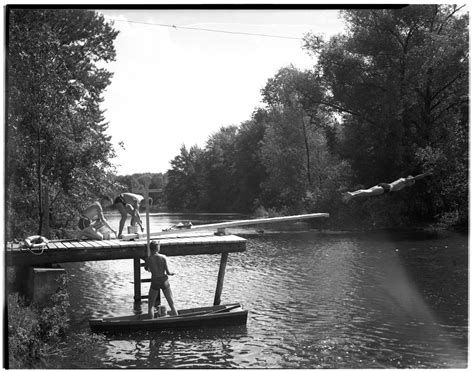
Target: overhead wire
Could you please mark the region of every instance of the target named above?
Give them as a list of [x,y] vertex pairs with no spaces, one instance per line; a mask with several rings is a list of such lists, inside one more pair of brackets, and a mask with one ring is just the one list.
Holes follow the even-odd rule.
[[220,30],[204,28],[184,26],[179,26],[172,24],[165,24],[145,22],[125,20],[121,20],[108,17],[105,17],[106,19],[119,22],[124,22],[136,24],[141,24],[161,27],[165,27],[177,29],[181,29],[198,31],[202,31],[220,33],[241,35],[266,37],[275,38],[286,39],[301,40],[301,38],[287,36],[256,33],[243,32],[233,31]]

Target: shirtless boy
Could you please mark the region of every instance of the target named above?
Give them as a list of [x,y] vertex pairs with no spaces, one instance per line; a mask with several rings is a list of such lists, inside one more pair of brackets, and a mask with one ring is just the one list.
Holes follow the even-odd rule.
[[114,200],[113,205],[117,208],[121,215],[121,219],[119,225],[119,231],[118,238],[121,238],[126,219],[127,219],[127,214],[130,214],[131,218],[131,226],[138,224],[143,232],[142,222],[139,213],[140,204],[143,202],[144,198],[142,195],[130,193],[122,193]]
[[360,197],[380,195],[385,193],[399,191],[406,187],[414,185],[416,181],[432,174],[431,171],[413,177],[411,175],[405,178],[400,178],[396,180],[391,183],[380,183],[368,189],[362,189],[351,192],[347,192],[343,195],[342,200],[346,203],[354,198]]
[[148,313],[150,318],[154,319],[154,305],[161,288],[171,309],[172,315],[178,315],[177,311],[174,305],[173,297],[170,285],[168,279],[168,275],[175,275],[169,271],[167,263],[166,256],[159,253],[160,251],[160,243],[155,241],[150,241],[150,249],[148,252],[148,256],[145,260],[146,264],[145,268],[152,273],[152,276],[148,299]]
[[78,239],[90,239],[101,240],[105,238],[102,233],[98,231],[101,227],[106,226],[110,230],[117,236],[117,232],[111,228],[104,216],[102,209],[112,205],[112,200],[110,197],[103,195],[99,200],[94,202],[85,209],[80,217],[78,225],[81,231],[78,236]]

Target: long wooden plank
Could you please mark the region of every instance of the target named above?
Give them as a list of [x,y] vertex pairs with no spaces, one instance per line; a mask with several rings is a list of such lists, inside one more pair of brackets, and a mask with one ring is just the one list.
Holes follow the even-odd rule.
[[[183,229],[182,232],[184,233],[192,231],[214,229],[221,229],[240,226],[261,224],[274,223],[289,221],[293,221],[317,218],[329,218],[329,213],[312,213],[314,214],[309,214],[289,216],[268,218],[264,218],[248,220],[241,220],[201,225],[197,225],[187,229]],[[139,233],[137,234],[124,234],[122,239],[124,240],[141,239],[146,238],[148,234]],[[171,231],[150,232],[149,236],[151,237],[164,236],[172,234],[177,234],[177,230],[169,230]]]

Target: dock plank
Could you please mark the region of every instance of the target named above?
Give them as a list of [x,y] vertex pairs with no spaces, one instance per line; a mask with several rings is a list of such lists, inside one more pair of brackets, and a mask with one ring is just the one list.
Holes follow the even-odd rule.
[[111,247],[110,243],[107,242],[109,241],[97,240],[96,243],[97,244],[101,247],[105,248],[109,248]]
[[113,248],[114,247],[120,247],[120,243],[119,240],[115,239],[110,239],[112,240],[107,240]]
[[83,240],[79,242],[83,245],[84,248],[92,248],[95,246],[87,240]]
[[58,250],[59,249],[67,249],[67,247],[63,244],[65,243],[60,242],[56,242],[55,244]]
[[91,240],[87,241],[93,246],[90,248],[102,248],[102,245],[101,245],[99,240]]
[[81,247],[83,248],[87,248],[91,246],[89,245],[84,241],[77,241],[76,244]]

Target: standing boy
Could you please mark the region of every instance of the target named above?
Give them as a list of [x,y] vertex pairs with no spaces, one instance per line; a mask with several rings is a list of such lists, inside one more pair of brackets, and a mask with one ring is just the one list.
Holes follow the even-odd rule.
[[167,263],[166,256],[159,253],[160,251],[160,243],[155,241],[150,241],[150,248],[147,254],[145,269],[151,272],[152,276],[148,299],[148,314],[152,320],[154,317],[154,305],[161,288],[171,309],[172,315],[178,315],[177,311],[174,305],[173,297],[170,285],[168,279],[168,275],[175,275],[169,271]]

